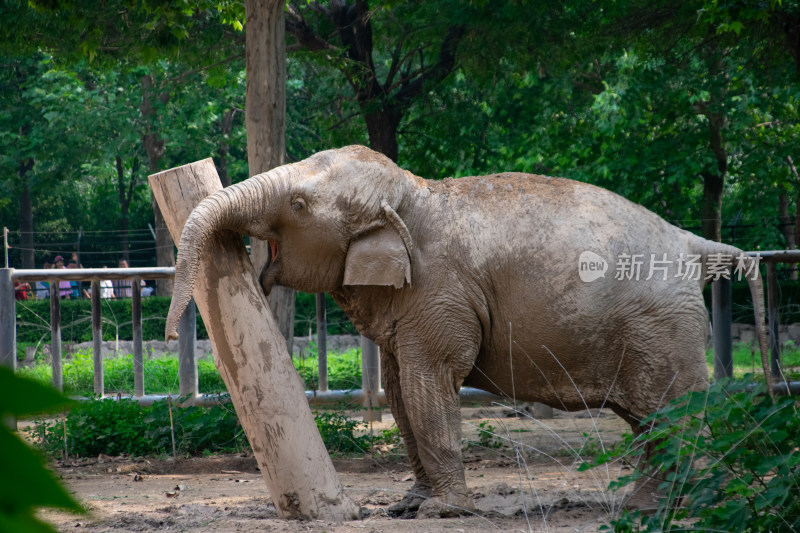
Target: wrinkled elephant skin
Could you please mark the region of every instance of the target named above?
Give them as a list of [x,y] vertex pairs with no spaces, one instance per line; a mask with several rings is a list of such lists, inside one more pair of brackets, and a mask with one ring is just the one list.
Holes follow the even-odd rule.
[[[427,181],[401,169],[385,157],[359,145],[319,153],[303,161],[262,174],[210,196],[195,209],[184,228],[179,248],[175,288],[166,334],[175,337],[178,319],[190,297],[204,243],[217,231],[230,230],[270,241],[270,257],[260,276],[265,293],[276,283],[307,292],[329,292],[362,333],[381,348],[382,378],[389,404],[403,437],[416,478],[414,488],[395,513],[419,507],[419,516],[447,516],[473,510],[462,467],[459,390],[465,384],[521,401],[536,401],[569,410],[609,406],[639,431],[638,421],[673,397],[708,386],[704,349],[708,319],[701,292],[711,260],[735,267],[740,250],[680,230],[644,208],[606,190],[571,180],[516,173]],[[763,362],[766,353],[762,288],[757,267],[751,280]],[[740,266],[753,267],[755,262],[747,257]]]

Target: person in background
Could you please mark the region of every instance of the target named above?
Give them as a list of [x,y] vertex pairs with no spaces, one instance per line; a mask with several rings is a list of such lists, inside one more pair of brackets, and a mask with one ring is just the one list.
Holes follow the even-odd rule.
[[14,281],[14,291],[16,300],[27,300],[29,297],[29,293],[31,289],[29,283],[25,282]]
[[[40,299],[45,299],[49,298],[49,282],[45,281],[37,281],[35,284],[35,298]],[[52,264],[49,260],[45,260],[43,264],[43,269],[49,269],[54,268]]]
[[[127,298],[132,297],[132,280],[118,280],[115,285],[115,294],[117,298]],[[118,265],[119,268],[129,268],[128,261],[124,259],[120,259]],[[145,286],[145,280],[140,280],[141,286]]]
[[[100,281],[100,285],[101,297],[103,299],[114,299],[115,297],[113,286],[111,280],[104,279]],[[107,266],[102,267],[107,269]]]
[[[78,281],[69,281],[70,285],[69,299],[78,299],[80,296],[80,289]],[[71,259],[68,264],[66,268],[69,269],[78,269],[78,264],[75,259]]]
[[[68,298],[72,292],[71,282],[62,279],[59,283],[59,297],[62,299]],[[58,255],[53,260],[56,269],[65,269],[63,256]]]
[[[90,296],[89,292],[87,289],[87,282],[78,281],[80,282],[73,282],[77,284],[79,294],[85,297],[89,298]],[[79,256],[78,252],[73,252],[71,256],[70,263],[74,262],[77,266],[73,268],[78,268],[83,269],[84,267],[79,260]],[[74,290],[74,284],[73,287]]]

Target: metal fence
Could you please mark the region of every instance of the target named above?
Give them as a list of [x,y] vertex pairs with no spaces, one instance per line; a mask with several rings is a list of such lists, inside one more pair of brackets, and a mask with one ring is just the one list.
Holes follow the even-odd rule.
[[[777,263],[800,263],[800,250],[777,250],[775,251],[765,251],[745,252],[752,257],[758,257],[761,263],[765,263],[766,277],[766,301],[768,340],[770,352],[771,372],[774,377],[782,378],[780,354],[781,350],[779,334],[779,301],[777,285]],[[712,283],[712,312],[715,380],[733,376],[732,344],[731,326],[732,322],[732,292],[730,279],[722,278]],[[777,390],[796,394],[800,392],[800,383],[781,383],[776,384]]]
[[[59,290],[54,290],[62,280],[91,282],[94,382],[94,393],[100,397],[105,393],[102,359],[101,280],[131,280],[133,289],[131,300],[133,325],[134,397],[147,404],[161,397],[145,394],[141,305],[141,293],[138,289],[141,281],[174,278],[175,268],[146,268],[17,270],[10,268],[0,268],[0,364],[16,369],[16,318],[14,281],[25,282],[46,281],[50,283],[51,347],[53,387],[63,391],[60,303]],[[379,358],[377,348],[370,342],[362,342],[362,389],[350,391],[328,391],[327,355],[325,335],[326,323],[324,298],[317,297],[319,389],[306,392],[308,398],[320,404],[355,402],[369,408],[385,405],[386,399],[380,387]],[[712,284],[712,312],[715,379],[733,376],[731,329],[732,317],[731,280],[722,278]],[[218,396],[206,397],[199,394],[196,351],[196,310],[193,300],[181,319],[179,330],[179,396],[191,395],[196,403],[218,402]],[[766,266],[768,324],[772,371],[775,376],[780,376],[780,353],[777,278],[776,267],[778,263],[800,263],[800,250],[748,252],[751,256],[758,256]],[[462,402],[503,402],[502,398],[486,392],[464,387],[461,393]],[[797,393],[798,384],[781,383],[778,387]]]

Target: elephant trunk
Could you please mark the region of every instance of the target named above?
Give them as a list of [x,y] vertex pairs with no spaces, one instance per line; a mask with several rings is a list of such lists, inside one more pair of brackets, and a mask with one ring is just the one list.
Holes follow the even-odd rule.
[[208,239],[218,232],[226,230],[244,234],[251,234],[265,239],[264,231],[268,228],[270,198],[274,198],[278,191],[286,187],[288,176],[288,165],[263,174],[256,175],[244,181],[213,193],[201,201],[194,209],[185,223],[178,247],[175,280],[171,303],[166,322],[165,335],[167,341],[178,338],[178,322],[192,296],[201,258]]

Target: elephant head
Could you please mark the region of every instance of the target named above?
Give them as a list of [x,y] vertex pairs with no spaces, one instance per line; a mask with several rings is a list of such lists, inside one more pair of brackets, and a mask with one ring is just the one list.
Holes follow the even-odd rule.
[[360,145],[318,153],[305,160],[277,168],[221,190],[205,198],[191,213],[184,226],[179,243],[174,290],[166,325],[166,339],[177,338],[177,323],[191,297],[205,243],[215,233],[226,230],[255,237],[269,242],[268,260],[261,274],[262,287],[267,295],[274,283],[305,292],[329,292],[347,285],[389,285],[399,288],[411,280],[410,256],[413,245],[408,229],[398,214],[410,192],[422,184],[423,180],[401,169],[386,157]]

